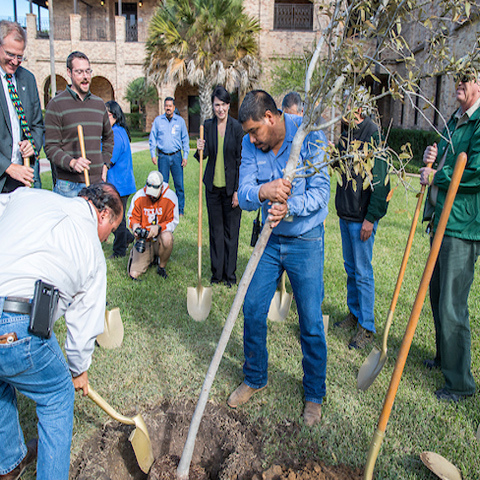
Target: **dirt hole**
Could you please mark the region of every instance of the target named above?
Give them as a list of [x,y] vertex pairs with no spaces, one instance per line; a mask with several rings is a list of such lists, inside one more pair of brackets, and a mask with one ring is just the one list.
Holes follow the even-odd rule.
[[[361,469],[353,470],[345,466],[327,466],[323,464],[308,461],[303,465],[282,461],[266,470],[262,469],[263,451],[260,431],[239,412],[220,406],[208,403],[206,407],[197,437],[188,480],[327,480],[362,480]],[[164,403],[149,411],[141,412],[147,425],[152,444],[155,461],[148,476],[139,469],[132,447],[128,439],[132,427],[123,425],[111,420],[98,432],[87,441],[71,468],[70,479],[81,480],[175,480],[176,470],[187,436],[190,423],[195,407],[190,401],[180,404]],[[288,458],[287,451],[284,458]]]

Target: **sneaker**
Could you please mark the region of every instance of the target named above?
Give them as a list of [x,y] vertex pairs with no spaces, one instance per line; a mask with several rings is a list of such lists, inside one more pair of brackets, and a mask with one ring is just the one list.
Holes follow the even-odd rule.
[[464,396],[461,396],[453,393],[449,391],[445,388],[442,388],[434,392],[436,396],[439,401],[445,401],[449,402],[458,403],[459,400],[465,398]]
[[321,422],[321,404],[316,403],[308,401],[306,401],[304,410],[303,414],[303,418],[306,426],[311,427],[315,426]]
[[227,405],[232,408],[236,408],[241,405],[245,404],[251,397],[254,394],[266,388],[266,386],[256,389],[249,386],[243,382],[230,396],[227,401]]
[[348,346],[351,349],[362,349],[369,344],[373,342],[373,338],[374,336],[373,332],[369,331],[364,328],[359,324],[356,334],[352,338]]
[[168,278],[168,275],[164,267],[157,266],[157,274],[163,278],[166,279]]
[[26,468],[30,464],[35,461],[37,456],[38,444],[38,439],[31,439],[27,444],[27,453],[25,457],[15,469],[8,473],[4,475],[0,475],[0,480],[16,480],[20,479]]
[[352,329],[356,327],[358,322],[358,318],[350,312],[349,313],[345,318],[344,320],[335,323],[333,327],[338,327],[343,329],[348,330]]

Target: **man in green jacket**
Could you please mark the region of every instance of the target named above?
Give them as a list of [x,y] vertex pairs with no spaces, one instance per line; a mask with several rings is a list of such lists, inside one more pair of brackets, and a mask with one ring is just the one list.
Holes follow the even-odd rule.
[[449,120],[438,145],[428,146],[424,153],[424,164],[438,162],[435,168],[425,167],[421,169],[420,184],[431,185],[427,199],[429,205],[434,204],[433,231],[436,230],[455,165],[457,156],[462,152],[467,153],[468,160],[448,221],[445,234],[430,284],[430,298],[436,333],[436,357],[432,360],[427,360],[423,363],[429,368],[441,368],[445,381],[445,386],[435,392],[437,399],[456,402],[460,399],[475,394],[475,382],[471,372],[471,341],[468,306],[468,297],[474,277],[475,264],[480,252],[480,74],[471,67],[456,79],[456,99],[460,106]]

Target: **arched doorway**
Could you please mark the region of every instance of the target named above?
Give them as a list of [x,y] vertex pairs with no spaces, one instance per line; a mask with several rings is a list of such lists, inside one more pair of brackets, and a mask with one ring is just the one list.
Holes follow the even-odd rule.
[[110,82],[105,77],[99,76],[94,76],[92,80],[90,88],[91,93],[101,98],[105,102],[112,100],[115,100],[114,91],[112,86]]
[[[44,108],[46,107],[51,99],[51,77],[49,76],[46,80],[44,86]],[[56,75],[56,92],[64,91],[66,88],[67,82],[62,76],[58,75]]]

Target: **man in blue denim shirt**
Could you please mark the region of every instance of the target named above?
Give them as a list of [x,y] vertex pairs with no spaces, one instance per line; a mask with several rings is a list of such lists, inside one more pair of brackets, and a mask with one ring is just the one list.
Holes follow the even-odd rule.
[[179,215],[183,217],[184,213],[185,200],[184,187],[184,175],[183,170],[186,166],[189,152],[189,138],[187,128],[185,122],[181,116],[175,113],[175,103],[173,97],[167,97],[164,102],[164,107],[165,113],[156,118],[153,123],[149,138],[149,144],[152,162],[157,166],[165,182],[169,183],[169,176],[171,171],[175,189],[179,204]]
[[[240,207],[245,210],[254,210],[262,207],[264,220],[268,216],[272,222],[273,231],[248,289],[244,305],[244,382],[232,393],[227,402],[230,407],[234,408],[247,402],[253,394],[266,387],[268,376],[268,353],[266,345],[268,309],[281,275],[286,270],[293,288],[299,316],[300,334],[303,357],[305,403],[304,420],[309,427],[321,421],[321,404],[326,391],[325,385],[327,352],[321,307],[324,294],[323,277],[324,245],[324,221],[328,212],[327,206],[330,194],[330,179],[324,168],[319,173],[309,168],[306,178],[296,178],[292,184],[281,177],[289,157],[293,139],[301,122],[301,118],[279,112],[273,99],[268,93],[258,90],[247,93],[239,112],[239,120],[246,134],[243,141],[238,194]],[[314,164],[322,162],[325,154],[326,138],[323,132],[312,132],[305,139],[301,150],[299,164],[303,165],[306,160]]]

